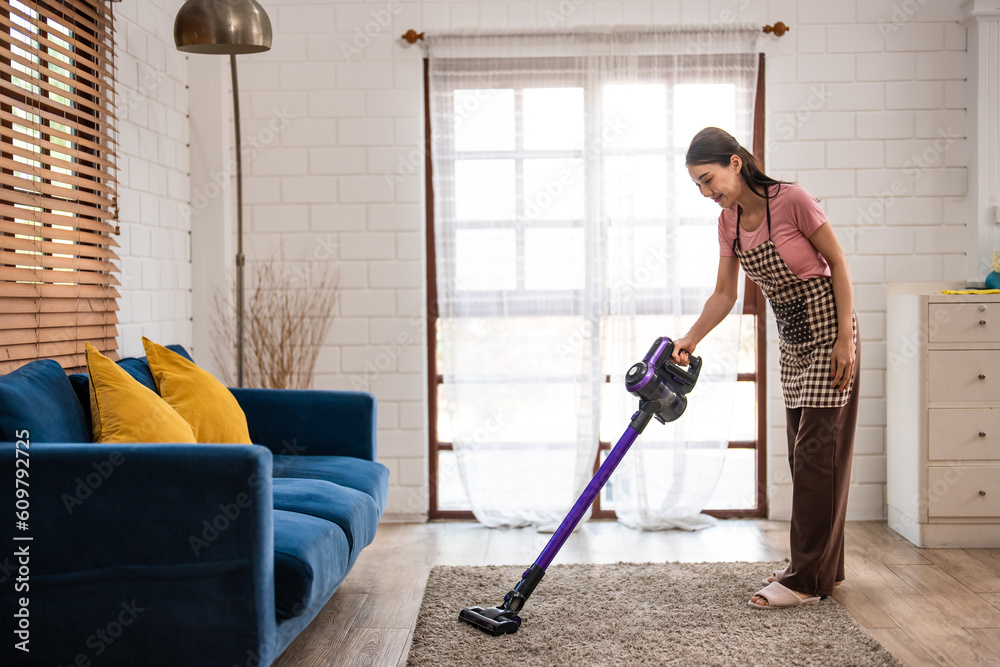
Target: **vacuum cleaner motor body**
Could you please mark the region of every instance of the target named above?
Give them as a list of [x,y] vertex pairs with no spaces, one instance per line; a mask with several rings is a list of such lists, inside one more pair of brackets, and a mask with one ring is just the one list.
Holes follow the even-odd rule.
[[642,401],[659,403],[659,407],[653,416],[662,423],[673,421],[679,418],[686,408],[687,402],[686,394],[695,386],[700,372],[701,359],[692,355],[687,370],[670,360],[674,346],[673,341],[666,337],[659,337],[653,344],[643,359],[632,366],[625,375],[626,389]]

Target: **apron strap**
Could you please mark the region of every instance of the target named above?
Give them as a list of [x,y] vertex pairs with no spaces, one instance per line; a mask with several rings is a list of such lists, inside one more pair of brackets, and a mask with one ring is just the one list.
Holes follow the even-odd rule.
[[[737,228],[735,238],[733,244],[734,255],[738,250],[742,251],[742,247],[740,239],[741,223],[740,225],[742,208],[737,203]],[[769,202],[771,197],[767,196],[765,197],[766,205],[766,220],[768,231],[768,238],[771,239],[771,218]],[[780,188],[780,183],[778,187]]]

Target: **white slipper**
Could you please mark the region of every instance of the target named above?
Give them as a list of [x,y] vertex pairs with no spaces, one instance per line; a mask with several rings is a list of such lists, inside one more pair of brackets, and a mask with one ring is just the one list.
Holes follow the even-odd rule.
[[819,601],[821,597],[817,596],[805,598],[801,598],[797,593],[777,582],[773,582],[754,595],[763,597],[768,601],[768,605],[763,605],[755,603],[752,599],[748,602],[748,606],[760,609],[779,609],[795,607],[805,604],[814,603]]

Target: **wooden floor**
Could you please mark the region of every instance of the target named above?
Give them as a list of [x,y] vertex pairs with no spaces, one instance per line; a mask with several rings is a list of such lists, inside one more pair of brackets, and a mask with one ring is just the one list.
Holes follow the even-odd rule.
[[[1000,665],[1000,549],[918,549],[889,529],[884,522],[850,522],[847,531],[847,579],[833,597],[905,665]],[[404,665],[429,569],[435,565],[531,565],[549,538],[530,529],[492,530],[470,523],[448,522],[424,524],[385,524],[325,608],[274,665],[278,667],[329,667],[345,665]],[[634,531],[614,522],[589,522],[572,535],[554,563],[588,562],[743,561],[768,561],[788,558],[788,522],[729,520],[695,533],[677,531],[649,532]]]

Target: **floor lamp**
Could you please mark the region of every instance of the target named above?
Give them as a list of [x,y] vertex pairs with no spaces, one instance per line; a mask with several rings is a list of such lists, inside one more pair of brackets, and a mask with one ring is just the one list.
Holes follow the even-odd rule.
[[187,0],[175,16],[174,31],[175,46],[178,50],[193,53],[229,55],[232,81],[235,132],[237,216],[236,297],[237,386],[243,387],[244,331],[244,279],[242,180],[240,117],[236,55],[257,53],[269,50],[271,46],[272,32],[270,21],[265,11],[256,0]]

